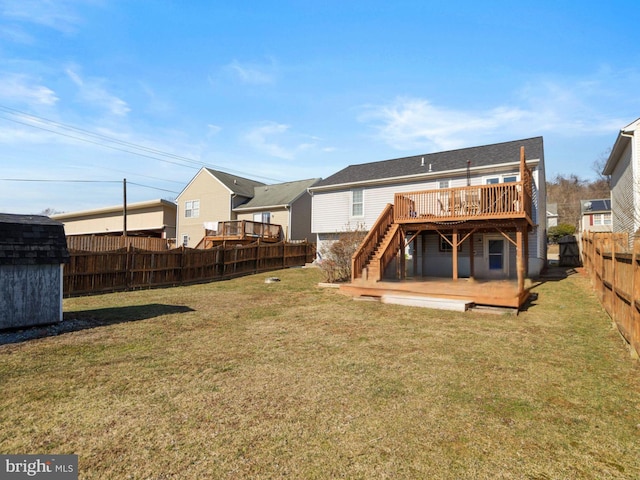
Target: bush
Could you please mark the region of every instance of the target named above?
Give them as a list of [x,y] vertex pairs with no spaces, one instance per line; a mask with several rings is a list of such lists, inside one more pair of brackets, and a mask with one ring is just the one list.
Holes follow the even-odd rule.
[[359,247],[365,237],[367,232],[359,228],[354,230],[349,230],[339,234],[338,239],[329,246],[320,249],[322,260],[320,263],[320,267],[325,276],[325,280],[330,283],[339,282],[347,282],[351,280],[351,259],[353,255]]
[[547,234],[548,241],[552,243],[557,243],[559,239],[567,235],[574,235],[576,230],[575,226],[570,224],[562,223],[557,226],[550,227]]

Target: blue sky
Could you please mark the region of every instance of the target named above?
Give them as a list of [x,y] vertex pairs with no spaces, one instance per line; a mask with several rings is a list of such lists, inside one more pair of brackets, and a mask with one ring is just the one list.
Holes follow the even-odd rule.
[[348,165],[543,135],[548,178],[573,173],[587,179],[595,176],[592,166],[613,144],[619,129],[640,117],[640,28],[640,3],[611,1],[457,1],[283,1],[39,0],[0,0],[0,212],[37,214],[48,208],[66,212],[119,204],[122,199],[122,179],[127,177],[129,202],[176,197],[202,164],[270,183],[328,176]]

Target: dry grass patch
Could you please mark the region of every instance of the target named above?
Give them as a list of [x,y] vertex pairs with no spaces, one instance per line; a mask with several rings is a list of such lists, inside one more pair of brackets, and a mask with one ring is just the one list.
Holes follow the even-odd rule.
[[189,479],[214,478],[488,478],[635,478],[640,470],[640,366],[629,355],[590,291],[586,279],[577,275],[536,286],[539,301],[517,317],[448,312],[353,301],[333,290],[316,288],[321,273],[316,270],[295,269],[278,272],[281,283],[264,284],[267,274],[203,285],[70,299],[65,301],[66,316],[104,324],[97,327],[24,343],[0,346],[0,380],[4,390],[0,403],[0,451],[7,453],[78,453],[82,478]]

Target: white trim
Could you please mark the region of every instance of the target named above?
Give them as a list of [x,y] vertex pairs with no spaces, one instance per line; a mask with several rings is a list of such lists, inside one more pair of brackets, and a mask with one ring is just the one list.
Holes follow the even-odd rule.
[[[360,219],[365,217],[365,188],[354,188],[350,190],[351,195],[350,196],[350,205],[349,218]],[[353,213],[353,206],[359,204],[354,202],[354,195],[358,190],[361,194],[361,201],[358,203],[361,205],[361,212],[358,216]]]
[[[509,273],[509,256],[510,248],[509,246],[510,242],[500,234],[485,234],[483,242],[483,256],[486,268],[486,271],[488,275],[494,274],[495,277],[507,277]],[[503,250],[502,255],[503,263],[501,271],[490,269],[489,244],[490,240],[501,240],[503,244]]]

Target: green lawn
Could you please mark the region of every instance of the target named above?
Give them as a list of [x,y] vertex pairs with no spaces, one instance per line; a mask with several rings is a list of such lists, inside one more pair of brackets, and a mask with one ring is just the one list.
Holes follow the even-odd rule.
[[[587,279],[579,275],[536,285],[537,301],[518,316],[449,312],[354,301],[332,289],[317,288],[321,273],[314,269],[293,269],[197,286],[111,294],[65,300],[65,317],[97,326],[38,340],[0,346],[0,453],[78,453],[81,479],[336,478],[573,479],[640,478],[640,363],[633,359],[591,291]],[[265,277],[279,276],[281,283],[264,284]]]

